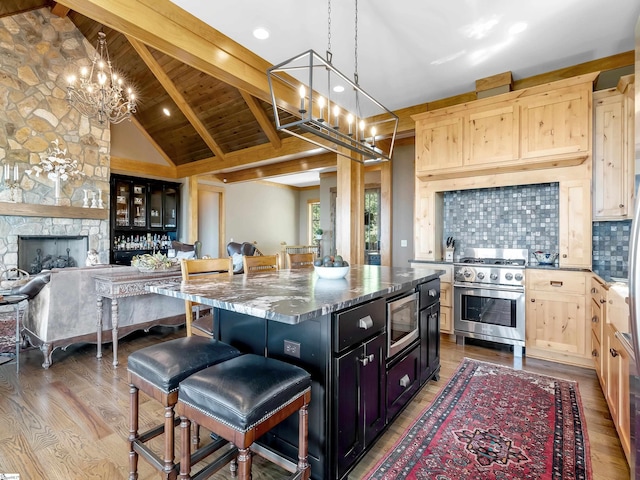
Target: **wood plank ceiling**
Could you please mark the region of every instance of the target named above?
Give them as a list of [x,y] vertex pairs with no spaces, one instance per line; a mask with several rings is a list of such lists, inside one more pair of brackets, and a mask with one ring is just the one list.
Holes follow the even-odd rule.
[[[0,4],[0,17],[45,7],[68,17],[91,44],[95,45],[99,30],[105,31],[110,56],[113,65],[121,69],[126,76],[127,82],[134,86],[138,105],[135,119],[176,167],[199,163],[198,173],[206,171],[216,172],[229,165],[223,162],[226,155],[267,144],[279,148],[286,134],[276,131],[272,105],[184,63],[79,13],[61,6],[50,0],[3,0]],[[170,110],[170,117],[163,114],[163,108]],[[326,158],[324,163],[336,163]],[[237,160],[234,165],[242,165]]]

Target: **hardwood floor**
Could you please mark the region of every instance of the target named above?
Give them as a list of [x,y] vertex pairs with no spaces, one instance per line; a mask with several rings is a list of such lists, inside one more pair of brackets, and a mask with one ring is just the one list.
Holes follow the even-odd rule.
[[[95,359],[95,346],[87,345],[54,353],[54,363],[48,371],[41,368],[42,356],[36,348],[21,353],[20,374],[16,375],[16,365],[0,365],[0,417],[4,425],[0,429],[0,473],[21,473],[21,480],[52,479],[126,479],[128,470],[128,387],[126,381],[126,364],[113,369],[111,362],[111,352],[108,347],[102,360]],[[526,358],[522,362],[522,368],[529,371],[578,381],[587,424],[594,480],[617,480],[629,478],[629,469],[594,371]],[[514,367],[514,356],[507,351],[467,345],[458,346],[447,337],[442,337],[440,382],[429,382],[350,474],[348,479],[359,479],[376,463],[447,382],[464,356]],[[158,341],[184,335],[184,330],[165,330],[130,335],[119,344],[122,359],[126,359],[129,353]],[[141,394],[141,430],[161,421],[162,410],[156,402]],[[282,472],[257,458],[254,469],[254,480],[281,478]],[[155,479],[159,476],[141,459],[139,463],[140,480]],[[231,478],[227,469],[215,475],[214,479]]]

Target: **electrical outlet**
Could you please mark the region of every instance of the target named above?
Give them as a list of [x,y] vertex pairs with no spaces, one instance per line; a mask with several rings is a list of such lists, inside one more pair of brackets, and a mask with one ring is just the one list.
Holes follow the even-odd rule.
[[288,355],[292,356],[296,358],[300,358],[300,347],[301,347],[300,343],[289,340],[284,340],[284,353]]
[[400,246],[403,247],[407,247],[408,245],[408,244],[407,240],[401,240],[400,242]]

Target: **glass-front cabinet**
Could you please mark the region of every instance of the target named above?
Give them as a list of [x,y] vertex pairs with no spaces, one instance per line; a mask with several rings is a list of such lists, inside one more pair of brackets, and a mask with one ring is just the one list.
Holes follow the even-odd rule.
[[111,175],[111,263],[122,264],[130,264],[131,258],[135,255],[157,251],[165,253],[171,245],[171,240],[176,240],[179,226],[179,206],[180,184],[149,179],[117,175]]

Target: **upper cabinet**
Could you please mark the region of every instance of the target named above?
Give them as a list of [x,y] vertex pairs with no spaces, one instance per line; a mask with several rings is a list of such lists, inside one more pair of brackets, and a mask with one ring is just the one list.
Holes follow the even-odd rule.
[[543,85],[412,116],[416,123],[416,176],[427,179],[444,179],[484,174],[501,173],[553,167],[577,165],[584,162],[591,152],[591,97],[595,74],[582,76]]
[[521,127],[522,131],[521,158],[528,159],[560,155],[569,155],[584,154],[590,152],[591,132],[590,112],[591,84],[586,89],[584,85],[561,88],[522,99],[521,112]]
[[634,195],[634,154],[633,150],[634,132],[634,115],[633,84],[629,82],[633,76],[622,78],[618,87],[593,93],[594,113],[593,171],[593,221],[630,219],[633,215]]

